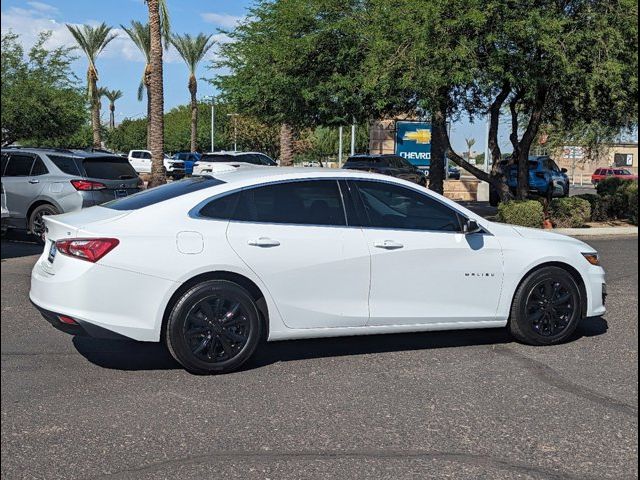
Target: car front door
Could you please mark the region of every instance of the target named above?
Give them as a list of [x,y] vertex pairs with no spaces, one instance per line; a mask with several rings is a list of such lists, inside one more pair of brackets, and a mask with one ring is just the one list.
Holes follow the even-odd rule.
[[[43,185],[37,175],[32,175],[32,167],[36,158],[35,154],[21,153],[10,153],[3,173],[2,180],[6,195],[6,202],[10,217],[16,219],[25,219],[29,208],[34,201],[43,189]],[[41,165],[43,160],[38,159]]]
[[371,325],[444,324],[490,321],[495,320],[503,278],[502,250],[497,239],[488,233],[466,235],[461,232],[462,216],[450,207],[426,193],[389,182],[357,180],[349,183],[350,189],[358,192],[356,200],[360,206],[364,234],[371,253],[371,285],[369,301]]
[[366,325],[368,318],[368,303],[370,272],[370,255],[361,228],[348,226],[340,189],[336,180],[302,180],[290,182],[283,182],[249,188],[242,191],[235,212],[228,225],[227,238],[235,252],[267,286],[286,325],[294,329],[329,327],[354,327]]

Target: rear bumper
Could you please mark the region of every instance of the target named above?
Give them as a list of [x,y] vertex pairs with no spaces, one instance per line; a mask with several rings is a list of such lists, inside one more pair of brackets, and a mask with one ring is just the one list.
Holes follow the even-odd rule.
[[46,310],[38,306],[32,301],[31,303],[37,308],[43,318],[55,328],[65,333],[76,336],[87,336],[97,338],[120,340],[125,340],[128,338],[109,330],[74,318],[75,324],[64,323],[60,320],[61,314]]

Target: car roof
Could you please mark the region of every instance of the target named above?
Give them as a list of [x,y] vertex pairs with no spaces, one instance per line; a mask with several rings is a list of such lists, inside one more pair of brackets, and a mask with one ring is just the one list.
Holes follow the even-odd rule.
[[15,152],[36,153],[40,153],[56,155],[64,155],[77,158],[96,158],[108,156],[115,156],[119,157],[119,155],[115,153],[103,151],[93,151],[78,149],[48,148],[44,147],[3,147],[1,152]]
[[201,155],[221,155],[238,156],[250,154],[258,154],[267,156],[269,156],[262,152],[248,151],[239,152],[241,151],[218,151],[214,152],[206,152]]
[[375,153],[371,154],[359,154],[350,155],[348,159],[366,159],[364,160],[371,158],[397,158],[400,156],[396,154],[379,154]]
[[329,178],[370,178],[374,176],[378,178],[389,179],[387,176],[353,170],[317,167],[277,167],[237,163],[228,162],[227,164],[236,168],[230,169],[225,169],[218,172],[212,172],[210,176],[217,178],[227,183],[254,183],[259,183],[263,181],[275,181],[282,179]]

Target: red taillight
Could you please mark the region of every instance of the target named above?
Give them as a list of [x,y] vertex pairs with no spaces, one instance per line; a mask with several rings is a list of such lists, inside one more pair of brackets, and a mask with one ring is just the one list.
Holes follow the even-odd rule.
[[63,254],[94,263],[98,261],[119,244],[119,240],[112,238],[89,238],[85,239],[80,239],[60,240],[56,242],[56,247],[59,252]]
[[71,180],[71,184],[73,185],[76,190],[81,191],[102,190],[108,188],[103,183],[86,180]]
[[63,315],[58,315],[58,318],[62,323],[70,325],[77,325],[77,323],[73,318]]

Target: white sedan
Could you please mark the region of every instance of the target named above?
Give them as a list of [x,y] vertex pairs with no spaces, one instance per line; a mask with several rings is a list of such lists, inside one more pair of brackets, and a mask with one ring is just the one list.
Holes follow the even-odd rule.
[[251,357],[262,338],[271,341],[303,338],[460,329],[507,327],[516,339],[534,345],[554,344],[569,339],[582,317],[604,315],[605,275],[596,252],[586,244],[566,236],[489,222],[442,196],[403,180],[356,171],[239,166],[210,176],[185,179],[78,212],[46,217],[46,246],[32,272],[30,298],[50,323],[68,333],[123,337],[166,344],[173,356],[188,370],[197,373],[227,372],[236,369]]

